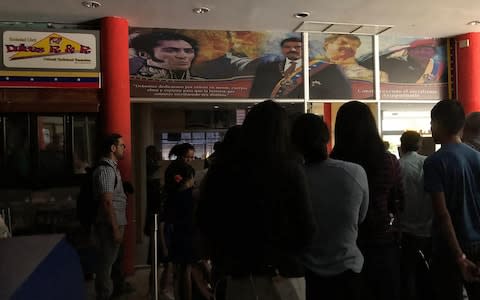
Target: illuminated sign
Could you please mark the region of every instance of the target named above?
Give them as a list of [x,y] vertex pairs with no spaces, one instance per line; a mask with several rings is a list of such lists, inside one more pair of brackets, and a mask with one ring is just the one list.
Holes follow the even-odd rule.
[[97,69],[97,39],[94,34],[84,33],[71,33],[16,31],[3,31],[3,65],[7,68],[38,69],[48,69],[93,70]]

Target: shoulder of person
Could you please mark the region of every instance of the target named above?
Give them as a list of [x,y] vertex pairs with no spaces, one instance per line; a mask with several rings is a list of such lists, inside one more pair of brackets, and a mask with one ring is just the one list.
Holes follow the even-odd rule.
[[293,159],[285,161],[284,166],[285,171],[290,172],[295,172],[304,173],[304,166],[299,162]]
[[347,170],[354,172],[357,174],[366,176],[366,173],[363,167],[360,165],[356,163],[350,162],[344,162],[344,165]]
[[107,162],[105,161],[100,161],[96,166],[94,171],[94,175],[101,176],[99,175],[106,176],[116,176],[115,168]]
[[428,157],[424,155],[418,154],[417,152],[416,157],[417,157],[419,162],[423,164]]
[[346,161],[338,160],[333,160],[338,168],[340,168],[344,171],[347,176],[349,176],[358,182],[360,181],[363,185],[363,181],[367,181],[367,175],[363,167],[360,165],[356,163]]
[[445,158],[445,153],[437,151],[429,156],[424,160],[424,167],[432,166],[434,165],[441,164],[442,162]]

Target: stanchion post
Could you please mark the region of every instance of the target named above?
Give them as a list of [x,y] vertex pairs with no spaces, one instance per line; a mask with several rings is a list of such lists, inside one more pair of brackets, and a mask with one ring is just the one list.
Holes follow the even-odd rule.
[[153,275],[154,285],[154,300],[158,300],[159,291],[158,290],[158,214],[154,214],[154,220],[153,241],[153,263],[152,265],[153,271],[154,277]]

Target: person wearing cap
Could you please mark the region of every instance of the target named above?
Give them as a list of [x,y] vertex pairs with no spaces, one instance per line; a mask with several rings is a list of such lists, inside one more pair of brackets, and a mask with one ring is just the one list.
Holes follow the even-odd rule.
[[416,40],[409,44],[400,46],[380,57],[380,69],[388,73],[390,82],[401,83],[430,83],[440,81],[445,69],[445,64],[441,60],[435,59],[437,53],[438,41],[434,39],[419,39],[421,40]]

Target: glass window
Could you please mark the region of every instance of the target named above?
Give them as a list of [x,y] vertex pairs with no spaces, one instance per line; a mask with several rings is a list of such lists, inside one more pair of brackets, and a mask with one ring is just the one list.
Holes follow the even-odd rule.
[[[425,139],[425,143],[427,147],[428,138],[431,137],[430,126],[430,111],[434,104],[432,103],[419,104],[411,103],[382,103],[381,107],[382,113],[382,138],[390,144],[389,150],[399,157],[400,137],[404,131],[411,130],[419,132]],[[426,153],[431,153],[436,149],[432,148],[433,149],[425,149]]]
[[[195,158],[205,159],[207,157],[213,152],[213,147],[214,143],[221,140],[224,134],[224,130],[220,131],[194,131],[175,133],[161,133],[161,138],[159,142],[161,150],[163,160],[168,160],[168,154],[172,147],[180,143],[189,143],[193,145],[195,149]],[[182,139],[174,140],[170,138],[175,135]]]
[[94,161],[95,157],[94,153],[95,145],[95,138],[96,126],[95,117],[91,116],[74,116],[73,119],[73,148],[72,146],[73,154],[72,152],[74,174],[82,174],[86,173],[86,168],[92,165]]
[[31,164],[30,141],[29,137],[30,135],[28,115],[22,115],[11,115],[4,118],[5,126],[5,142],[4,146],[5,158],[5,166],[0,173],[4,183],[25,182],[31,174]]
[[37,133],[38,155],[38,168],[37,173],[39,178],[48,178],[63,176],[67,170],[65,144],[65,124],[63,116],[37,116]]
[[182,132],[181,135],[181,139],[186,141],[191,139],[192,138],[191,136],[191,132]]
[[12,113],[10,114],[0,115],[0,182],[7,187],[33,187],[38,188],[77,184],[77,179],[72,175],[84,173],[87,166],[91,165],[95,158],[96,124],[96,118],[95,114],[73,115],[40,115],[25,113]]

